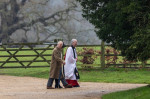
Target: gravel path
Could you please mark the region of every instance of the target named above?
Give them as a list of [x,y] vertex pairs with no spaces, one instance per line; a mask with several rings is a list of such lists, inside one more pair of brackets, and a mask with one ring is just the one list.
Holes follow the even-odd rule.
[[118,91],[125,90],[139,87],[147,85],[145,84],[129,84],[111,83],[101,83],[83,82],[79,82],[79,83],[81,87],[79,88],[75,88],[51,89],[46,89],[47,79],[43,79],[30,77],[24,77],[8,76],[0,75],[0,99],[100,99],[101,95],[112,92]]

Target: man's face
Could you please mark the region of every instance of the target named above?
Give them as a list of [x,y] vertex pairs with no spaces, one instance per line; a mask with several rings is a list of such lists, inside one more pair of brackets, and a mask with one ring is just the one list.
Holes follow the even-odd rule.
[[60,48],[62,48],[63,44],[62,42],[60,45]]
[[58,45],[58,49],[59,47],[61,49],[63,45],[63,43],[59,43]]
[[75,47],[77,46],[77,41],[74,41],[72,45]]

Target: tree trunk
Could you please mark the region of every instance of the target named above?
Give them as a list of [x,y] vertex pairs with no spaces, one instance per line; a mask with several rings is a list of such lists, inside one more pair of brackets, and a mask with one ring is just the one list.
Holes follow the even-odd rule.
[[1,12],[1,34],[0,32],[1,36],[0,34],[0,39],[2,43],[7,43],[7,27],[8,29],[7,20],[8,22],[7,17],[8,17],[7,14],[7,10],[6,3],[4,3],[3,6],[4,7],[2,11]]
[[0,35],[0,41],[3,43],[8,43],[9,39],[9,34],[12,34],[10,30],[9,32],[9,28],[14,24],[18,22],[18,19],[17,14],[19,10],[19,6],[17,4],[16,0],[10,0],[9,3],[9,4],[5,2],[3,2],[3,9],[1,11],[1,15],[0,13],[1,17],[1,26],[0,30],[1,28]]

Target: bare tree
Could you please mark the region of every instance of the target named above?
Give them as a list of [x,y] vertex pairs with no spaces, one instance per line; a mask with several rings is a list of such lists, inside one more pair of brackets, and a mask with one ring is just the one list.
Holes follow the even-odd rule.
[[[65,9],[60,10],[47,16],[44,16],[44,14],[38,11],[37,7],[41,7],[36,5],[34,7],[33,3],[37,3],[39,5],[44,6],[51,0],[42,0],[41,2],[37,2],[33,0],[1,0],[0,3],[0,18],[1,22],[0,27],[0,42],[5,43],[9,42],[9,36],[17,30],[19,29],[28,30],[32,27],[30,26],[35,26],[35,28],[39,28],[36,26],[39,22],[41,26],[46,27],[51,25],[55,26],[58,22],[63,20],[63,19],[62,15],[67,13],[70,9],[74,8],[76,6],[71,6]],[[29,12],[25,11],[24,10],[25,6],[29,6],[31,8]],[[41,30],[39,29],[41,31],[45,30],[42,28]],[[37,30],[36,32],[38,32]],[[54,21],[51,21],[52,20]],[[46,31],[46,28],[45,29]]]
[[[0,42],[4,43],[8,43],[11,39],[10,40],[10,36],[18,30],[23,30],[24,32],[24,36],[23,41],[28,41],[28,35],[29,31],[34,30],[35,34],[36,32],[35,39],[36,37],[36,42],[45,41],[47,41],[50,37],[54,36],[58,37],[58,35],[62,37],[61,38],[69,42],[66,43],[69,43],[72,38],[76,38],[78,36],[76,35],[80,35],[84,32],[87,32],[95,30],[93,29],[95,28],[84,29],[84,26],[82,29],[81,27],[77,29],[76,24],[75,26],[74,22],[78,22],[81,23],[85,21],[85,19],[76,17],[75,13],[77,12],[81,13],[81,9],[79,7],[79,3],[74,0],[64,0],[66,5],[68,5],[66,7],[62,8],[56,10],[52,8],[53,9],[46,9],[48,3],[54,0],[0,0]],[[84,36],[88,36],[86,35],[81,35]]]

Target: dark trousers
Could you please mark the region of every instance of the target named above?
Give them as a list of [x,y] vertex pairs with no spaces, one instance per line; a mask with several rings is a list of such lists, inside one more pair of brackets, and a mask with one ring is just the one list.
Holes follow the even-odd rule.
[[47,83],[47,87],[52,87],[52,86],[54,79],[55,78],[49,78]]
[[55,79],[55,86],[57,89],[59,85],[60,87],[60,79],[62,75],[62,70],[60,69],[59,75],[59,79]]
[[[49,78],[48,80],[47,87],[52,87],[52,86],[54,79],[55,78]],[[64,77],[59,80],[62,82],[63,86],[69,85],[68,84],[64,78]],[[55,81],[56,85],[54,86],[59,86],[59,82],[58,81],[57,83],[58,79],[55,79],[56,83]]]
[[65,79],[63,75],[62,74],[62,69],[61,67],[60,72],[58,82],[58,86],[60,84],[60,80],[62,82],[63,86],[69,85],[68,84]]
[[[62,69],[60,69],[59,79],[55,79],[55,86],[59,86],[60,82],[61,81],[63,85],[64,86],[68,85],[68,84],[65,79],[63,75],[62,77]],[[47,85],[47,87],[52,87],[52,86],[54,79],[55,78],[49,78]]]

